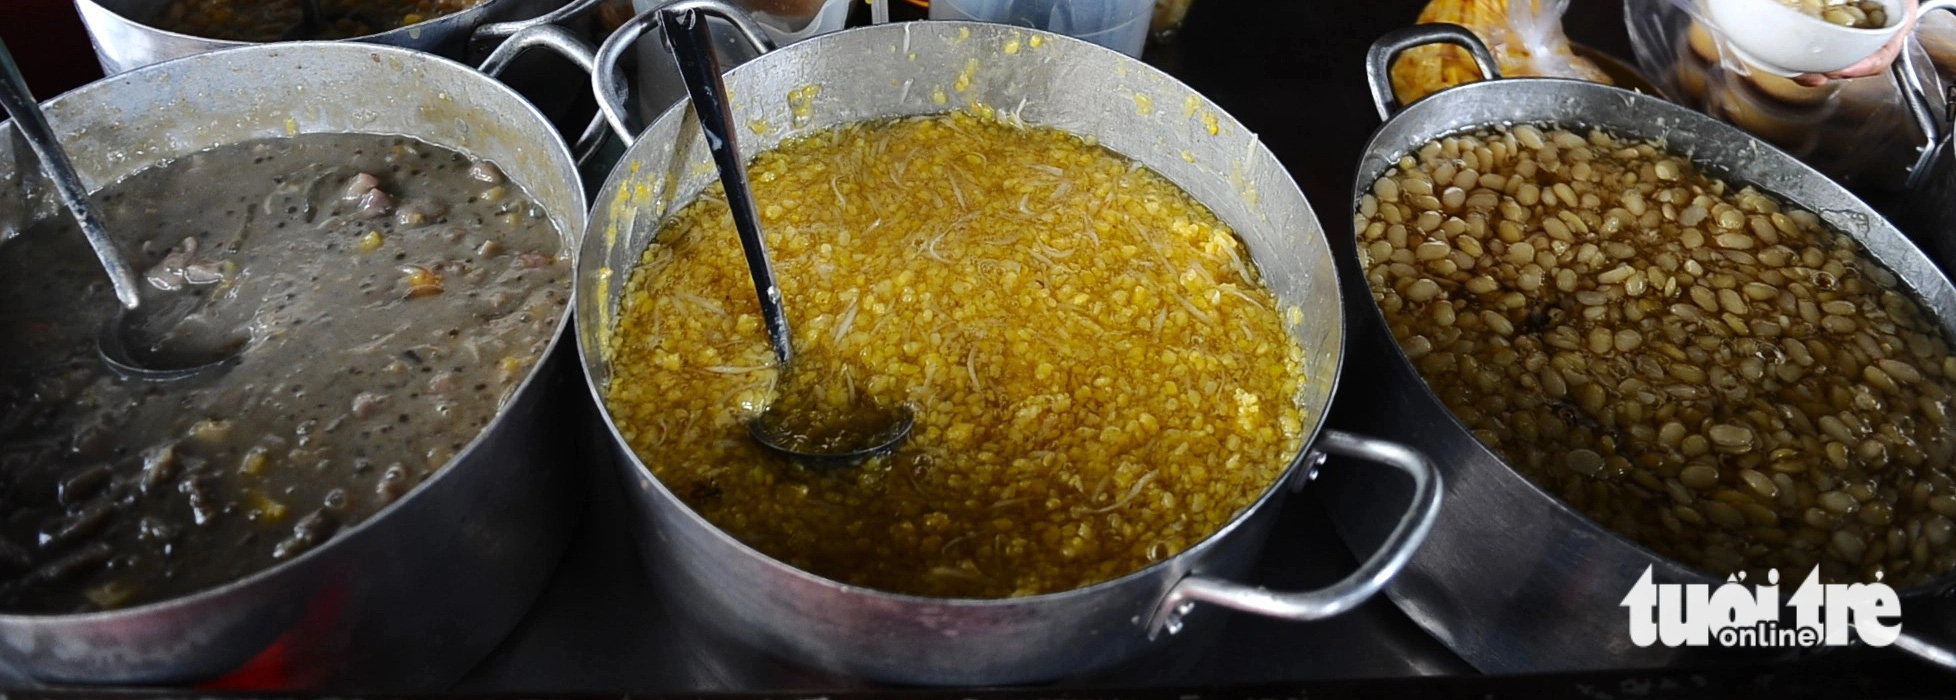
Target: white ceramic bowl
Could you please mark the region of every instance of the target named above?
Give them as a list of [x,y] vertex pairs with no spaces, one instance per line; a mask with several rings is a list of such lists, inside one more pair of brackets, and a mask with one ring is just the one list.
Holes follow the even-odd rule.
[[1711,21],[1741,59],[1765,71],[1788,77],[1808,73],[1826,73],[1846,68],[1875,53],[1908,22],[1901,0],[1877,0],[1888,10],[1889,26],[1876,29],[1857,29],[1834,24],[1806,15],[1775,0],[1702,0]]

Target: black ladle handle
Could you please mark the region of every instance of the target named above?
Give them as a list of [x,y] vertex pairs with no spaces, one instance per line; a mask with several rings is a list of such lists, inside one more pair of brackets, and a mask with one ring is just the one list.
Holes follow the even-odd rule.
[[755,288],[768,335],[779,365],[785,369],[792,359],[791,337],[780,291],[767,252],[743,159],[739,152],[732,115],[718,61],[712,50],[712,39],[705,14],[695,9],[664,10],[662,16],[663,33],[687,88],[707,144],[718,167],[719,174]]
[[126,309],[136,309],[140,300],[137,278],[87,201],[87,192],[28,88],[4,42],[0,40],[0,103],[39,160],[42,170],[53,184],[59,197],[73,215],[108,276],[117,298]]

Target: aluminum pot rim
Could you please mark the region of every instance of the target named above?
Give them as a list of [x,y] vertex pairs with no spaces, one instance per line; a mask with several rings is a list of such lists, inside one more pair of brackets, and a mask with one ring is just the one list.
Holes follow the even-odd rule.
[[[1480,80],[1444,89],[1397,110],[1369,135],[1357,168],[1350,205],[1355,213],[1360,199],[1369,193],[1369,185],[1391,168],[1392,160],[1376,173],[1367,173],[1366,157],[1391,152],[1402,157],[1411,153],[1395,146],[1388,151],[1380,141],[1388,127],[1412,114],[1446,109],[1449,103],[1483,91],[1503,91],[1536,83],[1578,86],[1577,90],[1592,91],[1626,101],[1651,103],[1682,122],[1671,129],[1708,131],[1722,137],[1739,137],[1757,149],[1781,156],[1795,165],[1803,178],[1816,179],[1846,194],[1851,200],[1883,222],[1887,219],[1850,191],[1779,148],[1736,127],[1664,99],[1615,86],[1574,79],[1530,76]],[[1692,577],[1691,583],[1721,583],[1724,578],[1663,555],[1601,523],[1545,489],[1480,440],[1441,399],[1389,331],[1389,322],[1371,293],[1356,296],[1390,346],[1390,358],[1416,378],[1421,397],[1442,408],[1449,425],[1469,438],[1477,455],[1500,465],[1502,469],[1522,482],[1530,494],[1546,500],[1561,511],[1579,518],[1593,531],[1650,559],[1654,563],[1668,564]],[[1938,595],[1956,585],[1956,569],[1932,578],[1929,582],[1897,591],[1904,598]],[[1512,119],[1428,135],[1428,141],[1495,126],[1545,123],[1523,119]],[[1711,165],[1715,175],[1725,167],[1686,156],[1697,167]],[[1806,205],[1773,191],[1765,192],[1802,208]],[[1357,277],[1369,293],[1373,290],[1371,281],[1363,273]],[[1837,233],[1848,236],[1866,248],[1859,236],[1835,229]],[[1350,237],[1356,247],[1359,232],[1355,228]],[[1913,296],[1914,285],[1906,285]]]
[[[431,475],[391,503],[355,524],[344,528],[323,543],[291,559],[281,561],[225,583],[186,594],[125,608],[81,613],[21,613],[0,611],[0,626],[36,627],[108,622],[123,618],[140,618],[191,610],[208,602],[236,595],[238,591],[268,585],[269,580],[319,557],[378,523],[443,481],[451,479],[461,462],[473,454],[484,440],[509,420],[507,409],[515,401],[505,401],[464,446]],[[89,91],[115,89],[107,85],[119,81],[148,85],[148,73],[191,61],[237,62],[256,54],[285,51],[342,51],[389,54],[393,57],[427,61],[469,73],[490,92],[500,92],[519,101],[525,114],[543,124],[550,124],[540,111],[512,88],[470,66],[442,56],[389,45],[330,41],[297,41],[242,45],[163,61],[113,75],[70,90],[40,103],[45,108]],[[509,396],[534,391],[546,359],[563,343],[576,301],[575,280],[553,329],[551,338]],[[559,232],[569,252],[561,256],[574,272],[583,231]],[[551,146],[576,171],[567,148],[559,138]],[[574,178],[572,191],[582,201],[588,201],[581,178]],[[12,132],[12,120],[0,120],[0,129]],[[365,134],[370,132],[339,131],[315,133]],[[365,66],[368,61],[350,61]]]
[[270,45],[353,42],[391,45],[406,39],[417,39],[436,25],[477,27],[486,24],[485,20],[495,11],[522,0],[485,0],[473,7],[387,30],[338,39],[293,41],[269,41],[261,42],[217,38],[163,29],[147,21],[135,19],[123,13],[103,6],[95,0],[74,0],[79,3],[87,3],[130,23],[162,35],[207,43],[212,46],[211,51]]
[[[1324,400],[1308,427],[1298,449],[1255,500],[1237,511],[1228,522],[1178,553],[1110,579],[1068,589],[1031,595],[993,598],[939,597],[894,592],[840,581],[802,569],[759,550],[707,520],[662,482],[622,435],[601,388],[589,369],[604,359],[592,354],[603,349],[587,347],[587,333],[575,332],[583,379],[616,451],[620,452],[642,478],[667,499],[680,505],[688,522],[707,531],[717,540],[759,560],[801,582],[900,604],[969,609],[1041,604],[1073,597],[1084,597],[1143,582],[1218,546],[1295,480],[1309,473],[1299,468],[1310,459],[1342,377],[1350,327],[1343,315],[1343,290],[1335,254],[1328,250],[1332,309],[1338,311],[1338,340],[1328,349],[1336,355]],[[1170,85],[1184,87],[1209,104],[1222,125],[1254,134],[1230,113],[1178,79],[1141,60],[1081,39],[1027,27],[957,20],[921,20],[909,22],[857,27],[821,35],[776,49],[726,71],[728,80],[757,70],[764,61],[792,60],[796,53],[816,51],[832,37],[864,32],[911,30],[918,26],[992,30],[1002,26],[1051,42],[1120,56],[1131,71],[1159,77]],[[630,165],[641,146],[635,140],[597,189],[602,194],[630,175]],[[683,97],[640,130],[669,119],[682,119],[691,108],[691,100]],[[1279,167],[1280,191],[1294,191],[1308,208],[1309,202],[1287,167]],[[664,211],[660,226],[674,213],[697,200],[697,195]],[[588,221],[596,220],[606,204],[597,202]],[[578,314],[573,323],[579,326],[598,321]],[[1255,149],[1277,160],[1260,138]],[[638,263],[619,277],[629,281],[638,268]],[[1145,623],[1153,609],[1143,609],[1136,618]],[[960,110],[947,107],[945,111],[914,116],[949,114]],[[586,281],[578,274],[576,285],[582,293]]]

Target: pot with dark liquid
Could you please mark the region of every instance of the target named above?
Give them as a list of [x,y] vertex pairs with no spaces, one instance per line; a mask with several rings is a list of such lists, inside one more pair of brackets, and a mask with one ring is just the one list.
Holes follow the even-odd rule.
[[[440,381],[468,374],[463,361],[420,370],[432,357],[413,346],[382,364],[412,378],[398,396],[354,397],[348,409],[401,427],[364,427],[380,450],[443,411],[379,413],[447,391],[459,413],[480,412],[482,425],[450,430],[420,477],[407,465],[389,488],[374,484],[337,495],[323,480],[350,480],[360,465],[314,462],[320,476],[245,494],[229,509],[222,489],[199,496],[190,459],[158,474],[164,498],[186,498],[195,517],[172,518],[168,510],[91,519],[87,498],[106,508],[143,508],[146,482],[114,459],[110,477],[69,476],[74,513],[37,546],[67,547],[66,537],[106,537],[67,552],[105,551],[147,573],[122,584],[98,578],[94,596],[18,598],[0,618],[0,661],[24,680],[53,683],[215,683],[223,687],[441,688],[454,681],[507,633],[542,588],[567,540],[583,481],[578,471],[549,463],[544,423],[556,338],[568,319],[569,280],[562,275],[508,298],[536,343],[508,351],[506,383]],[[235,171],[277,170],[281,159],[322,160],[306,149],[382,149],[338,161],[343,171],[303,167],[306,186],[260,192],[238,205],[207,189],[182,185],[215,208],[263,209],[261,222],[300,220],[317,205],[316,232],[244,222],[253,242],[228,238],[230,231],[189,232],[210,245],[165,253],[153,243],[141,258],[150,286],[239,290],[257,346],[247,348],[231,383],[253,376],[252,356],[315,325],[328,326],[357,314],[347,309],[294,317],[307,288],[292,270],[242,256],[235,271],[212,258],[299,234],[292,244],[347,256],[354,266],[311,273],[313,282],[372,286],[367,304],[435,304],[461,311],[476,283],[523,274],[522,267],[568,269],[583,222],[583,193],[564,140],[516,93],[473,68],[402,48],[343,43],[299,43],[204,54],[106,79],[45,103],[45,110],[87,185],[95,191],[158,176],[152,167],[223,181],[224,172],[197,173],[198,159],[254,158]],[[140,568],[141,540],[180,542],[222,563],[224,550],[186,533],[206,519],[259,518],[279,525],[277,543],[242,530],[240,552],[263,549],[268,559],[210,579],[179,589],[136,591],[171,567]],[[267,478],[256,471],[309,468],[277,457],[311,439],[336,440],[322,422],[276,439],[278,449],[216,464],[207,483]],[[297,362],[346,369],[326,382],[381,385],[329,335],[314,335]],[[240,414],[228,428],[244,428],[294,412],[300,390],[232,386],[260,415]],[[500,215],[535,223],[531,233],[463,251],[471,219]],[[30,155],[0,156],[0,183],[31,193],[40,189]],[[0,200],[0,221],[35,233],[36,199],[13,192]],[[477,257],[498,267],[476,276],[466,264],[421,268],[410,257]],[[133,415],[198,388],[163,386],[137,399]],[[422,169],[431,182],[476,183],[450,196],[416,187]],[[0,243],[0,256],[22,254],[43,240]],[[128,250],[148,233],[109,225]],[[223,440],[222,420],[190,430]],[[95,437],[110,447],[131,436],[114,432]],[[376,463],[366,471],[385,481],[392,464]],[[504,197],[523,204],[501,211],[490,200]],[[336,519],[333,508],[350,499],[349,517]]]

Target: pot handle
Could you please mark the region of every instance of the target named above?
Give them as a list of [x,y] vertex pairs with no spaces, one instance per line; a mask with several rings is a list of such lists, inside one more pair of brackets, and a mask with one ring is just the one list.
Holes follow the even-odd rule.
[[[1951,132],[1956,130],[1956,125],[1937,118],[1938,107],[1921,81],[1911,52],[1904,49],[1898,59],[1891,63],[1891,70],[1908,108],[1925,140],[1917,159],[1909,171],[1906,187],[1911,190],[1918,189],[1926,180],[1933,167],[1935,158],[1951,138]],[[1935,11],[1946,11],[1956,14],[1956,0],[1926,0],[1920,4],[1916,21]],[[1945,100],[1941,110],[1946,114],[1955,111]]]
[[597,51],[593,73],[593,86],[601,114],[616,134],[628,145],[635,140],[638,131],[630,126],[630,116],[625,103],[630,89],[623,84],[623,74],[617,65],[624,54],[648,28],[658,24],[663,13],[669,11],[679,12],[694,10],[730,22],[757,55],[766,54],[777,47],[761,28],[744,11],[721,0],[680,0],[646,10],[620,26]]
[[1497,63],[1484,42],[1470,30],[1460,25],[1444,23],[1414,25],[1391,31],[1375,41],[1368,51],[1366,62],[1366,72],[1373,99],[1382,120],[1389,120],[1402,106],[1398,105],[1391,82],[1390,68],[1401,53],[1412,48],[1437,43],[1451,44],[1467,50],[1486,80],[1496,80],[1502,77]]
[[562,27],[550,24],[540,24],[523,28],[512,35],[487,56],[477,69],[492,77],[498,77],[516,57],[533,48],[547,48],[567,58],[587,73],[594,70],[594,51],[588,42]]
[[1938,643],[1920,635],[1904,630],[1899,633],[1893,645],[1909,654],[1947,670],[1956,671],[1956,650]]
[[573,0],[563,6],[537,17],[528,19],[492,23],[479,26],[471,35],[471,42],[485,42],[512,37],[526,29],[537,26],[558,24],[579,17],[602,4],[606,0]]
[[1172,635],[1181,629],[1184,618],[1198,602],[1294,621],[1307,621],[1331,617],[1356,607],[1382,589],[1406,565],[1430,531],[1440,511],[1443,487],[1440,472],[1425,455],[1405,445],[1328,429],[1322,433],[1304,464],[1308,471],[1303,478],[1314,478],[1326,454],[1375,462],[1403,471],[1413,480],[1414,488],[1410,506],[1380,547],[1349,576],[1323,589],[1299,592],[1279,592],[1199,575],[1184,577],[1171,588],[1158,607],[1148,630],[1151,638],[1165,631]]
[[[516,57],[533,48],[546,48],[568,59],[579,68],[589,73],[595,69],[595,54],[590,44],[575,34],[553,23],[542,22],[529,24],[513,33],[485,58],[477,69],[492,77],[498,77]],[[602,147],[606,134],[602,115],[595,115],[572,145],[575,162],[582,165]]]

